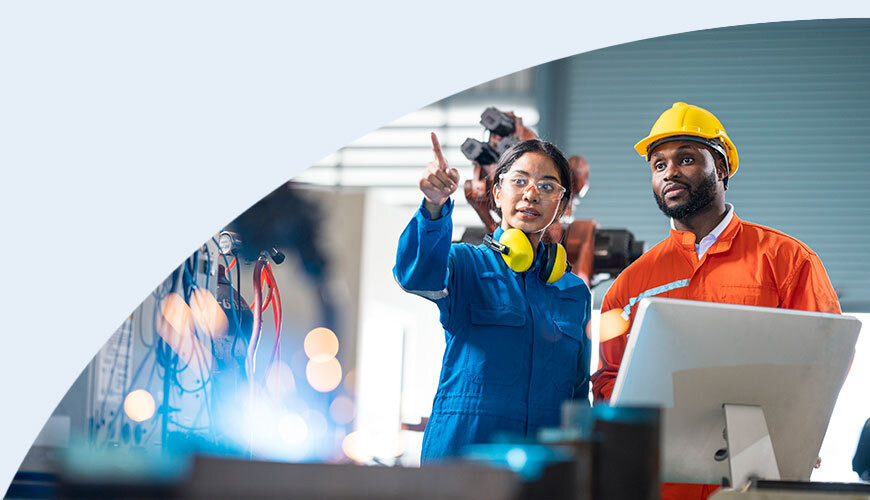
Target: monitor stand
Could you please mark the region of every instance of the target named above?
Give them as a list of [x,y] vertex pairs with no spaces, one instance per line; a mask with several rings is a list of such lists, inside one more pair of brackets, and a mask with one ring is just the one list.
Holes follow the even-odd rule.
[[727,444],[727,450],[723,453],[717,452],[716,459],[721,460],[728,458],[731,483],[732,488],[739,489],[754,479],[780,480],[780,475],[768,428],[762,408],[755,405],[724,404],[725,422],[725,437]]

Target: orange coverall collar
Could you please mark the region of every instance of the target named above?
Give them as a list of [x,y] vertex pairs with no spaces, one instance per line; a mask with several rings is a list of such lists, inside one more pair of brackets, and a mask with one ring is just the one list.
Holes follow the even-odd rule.
[[[739,231],[741,221],[735,213],[728,225],[713,245],[707,252],[707,254],[720,253],[730,249],[732,241]],[[671,227],[669,238],[678,246],[689,252],[695,253],[695,234],[689,231],[681,231]]]

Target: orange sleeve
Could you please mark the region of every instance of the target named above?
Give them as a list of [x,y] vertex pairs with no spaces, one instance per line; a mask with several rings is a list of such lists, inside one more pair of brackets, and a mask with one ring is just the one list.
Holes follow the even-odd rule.
[[[591,376],[593,398],[595,402],[601,402],[609,400],[627,343],[627,334],[630,330],[633,315],[625,325],[621,327],[622,333],[599,344],[599,369]],[[606,336],[601,332],[606,323],[605,315],[609,313],[615,315],[620,314],[624,305],[620,305],[619,280],[618,278],[608,291],[603,301],[601,309],[602,313],[598,334],[600,339]]]
[[780,291],[782,299],[781,308],[809,311],[840,314],[841,311],[837,296],[831,284],[825,269],[816,253],[810,253],[807,257],[798,263]]
[[606,401],[610,398],[627,342],[627,337],[623,335],[607,341],[600,344],[600,351],[599,370],[591,376],[593,397],[595,402],[601,402]]

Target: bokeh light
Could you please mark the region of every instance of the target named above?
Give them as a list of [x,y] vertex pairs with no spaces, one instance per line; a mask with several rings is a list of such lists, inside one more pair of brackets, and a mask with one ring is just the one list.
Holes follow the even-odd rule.
[[629,326],[629,322],[622,317],[622,309],[612,309],[600,315],[599,324],[599,328],[600,342],[605,342],[624,334],[628,333]]
[[185,337],[192,334],[194,327],[193,316],[190,308],[184,300],[182,296],[174,292],[169,294],[161,301],[161,315],[156,324],[158,332],[165,341],[171,345],[177,341],[174,337]]
[[404,453],[404,448],[402,444],[398,433],[394,434],[389,432],[380,432],[372,437],[369,442],[371,444],[369,449],[374,457],[383,458],[396,458],[400,456]]
[[295,393],[296,387],[294,375],[289,365],[282,361],[271,364],[265,376],[265,381],[266,387],[270,394],[276,397],[283,397]]
[[289,413],[282,416],[278,422],[278,432],[284,442],[291,445],[296,445],[305,441],[309,433],[308,425],[303,417],[294,413]]
[[206,289],[199,288],[194,290],[190,298],[190,307],[194,321],[199,330],[205,334],[213,338],[221,338],[225,336],[228,330],[228,320],[226,314],[217,301],[212,293]]
[[136,422],[142,422],[151,418],[155,414],[156,406],[154,398],[147,390],[142,389],[138,389],[129,393],[126,397],[124,401],[123,407],[126,414],[130,419]]
[[355,418],[355,406],[352,400],[346,396],[339,396],[330,404],[329,411],[330,416],[335,423],[342,425],[350,423]]
[[360,463],[368,461],[372,458],[371,447],[371,441],[366,434],[360,431],[356,431],[349,434],[343,439],[341,447],[344,454],[353,461]]
[[320,392],[329,392],[335,389],[340,383],[342,379],[342,371],[341,366],[336,358],[331,358],[321,362],[313,360],[309,361],[306,367],[306,377],[311,387]]
[[521,448],[512,448],[507,452],[506,456],[506,460],[509,466],[512,470],[517,471],[521,470],[526,464],[528,460],[527,453]]
[[203,377],[211,368],[213,360],[210,347],[203,346],[202,342],[194,335],[194,326],[193,313],[181,295],[173,292],[169,294],[161,301],[160,308],[161,314],[155,322],[155,327],[159,335],[172,349],[179,357],[182,366],[189,366],[195,377]]
[[308,410],[303,413],[303,417],[307,424],[309,431],[309,436],[316,439],[325,435],[328,429],[328,425],[329,425],[325,416],[319,412],[314,410]]
[[335,357],[339,349],[339,342],[337,336],[327,328],[319,327],[310,331],[306,336],[304,340],[304,350],[309,359],[315,361],[322,362]]
[[351,395],[355,394],[356,384],[356,370],[351,369],[347,373],[344,379],[343,386],[346,392]]

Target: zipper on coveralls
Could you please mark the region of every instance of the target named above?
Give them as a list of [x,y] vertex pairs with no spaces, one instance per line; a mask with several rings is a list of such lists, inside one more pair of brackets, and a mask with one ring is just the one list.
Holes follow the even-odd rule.
[[535,321],[535,316],[531,305],[533,301],[534,297],[530,297],[530,292],[526,278],[528,271],[521,274],[523,281],[523,285],[527,302],[527,307],[531,321],[531,345],[529,353],[529,377],[527,385],[526,400],[526,413],[524,421],[524,436],[528,436],[529,431],[530,409],[530,395],[532,384],[532,380],[534,372],[534,351],[537,321]]

